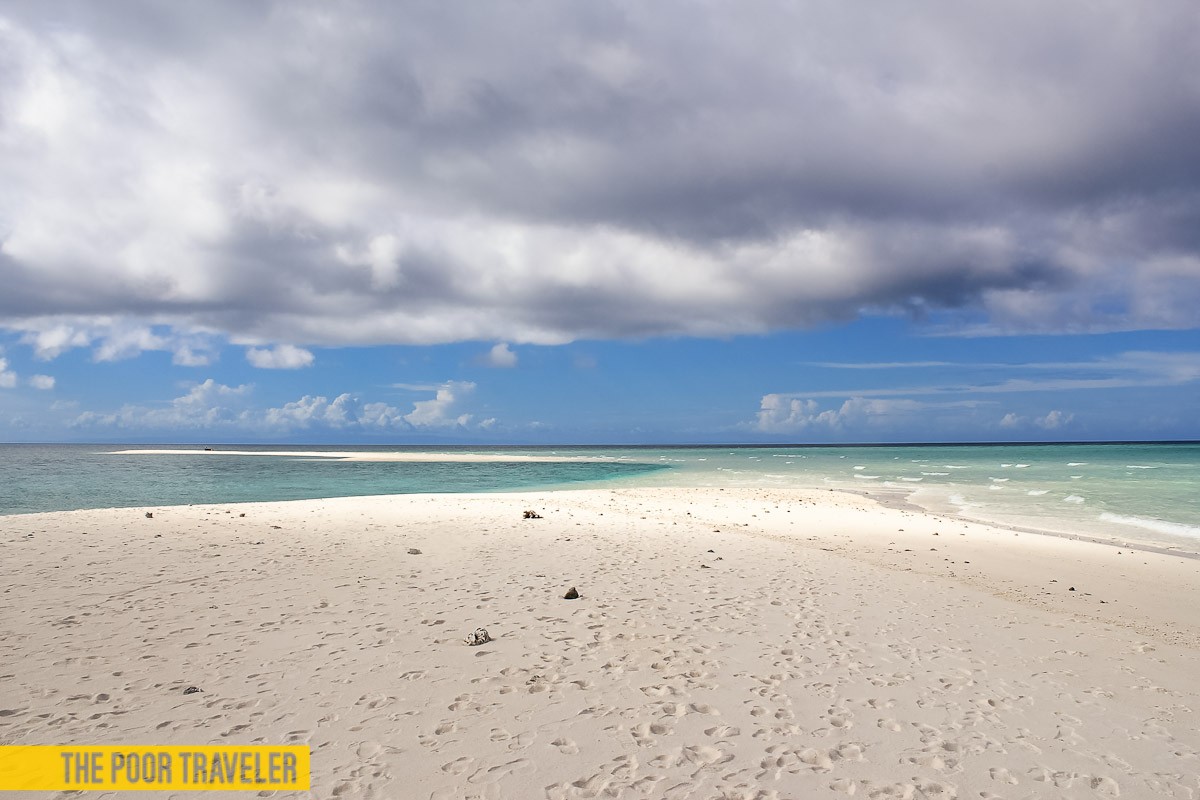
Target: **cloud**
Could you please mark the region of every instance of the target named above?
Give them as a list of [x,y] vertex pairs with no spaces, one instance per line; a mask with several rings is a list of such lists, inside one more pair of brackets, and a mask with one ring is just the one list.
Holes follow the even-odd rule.
[[23,333],[20,341],[31,348],[38,359],[49,362],[70,349],[95,346],[92,356],[94,361],[107,362],[134,358],[148,351],[171,351],[173,363],[183,366],[205,366],[214,362],[217,357],[208,333],[186,333],[163,326],[141,325],[129,319],[109,316],[85,318],[72,315],[66,318],[37,318],[26,320],[21,327]]
[[756,421],[756,427],[763,432],[783,432],[803,429],[808,426],[819,423],[832,425],[836,419],[836,411],[819,411],[819,406],[816,401],[790,397],[775,393],[763,395]]
[[881,370],[894,369],[909,370],[927,368],[956,366],[953,362],[935,361],[921,361],[918,362],[803,362],[808,366],[813,366],[833,369],[856,370]]
[[1052,410],[1042,417],[1035,420],[1035,424],[1045,429],[1050,430],[1056,429],[1067,425],[1073,421],[1074,417],[1074,413],[1067,413],[1057,410]]
[[487,366],[499,368],[511,368],[516,366],[518,362],[518,358],[517,354],[510,350],[508,343],[498,343],[485,355],[481,357],[481,363]]
[[8,370],[8,364],[7,359],[0,357],[0,388],[14,388],[17,384],[17,375],[15,372]]
[[112,331],[100,342],[94,353],[94,360],[101,362],[121,360],[135,357],[146,351],[170,349],[166,338],[157,335],[148,328],[142,327],[133,327],[123,330]]
[[29,386],[39,390],[50,390],[55,387],[56,381],[54,377],[40,374],[35,374],[28,379]]
[[167,5],[149,12],[143,3],[114,1],[99,15],[86,4],[8,3],[0,24],[0,275],[0,326],[23,333],[40,358],[94,344],[99,361],[167,348],[185,365],[197,358],[176,344],[192,335],[324,345],[482,341],[553,344],[582,339],[758,333],[841,321],[865,314],[908,314],[950,334],[1195,327],[1200,298],[1200,121],[1192,76],[1200,72],[1192,0],[1164,0],[1132,16],[1121,3],[1076,8],[1024,2],[966,7],[952,14],[930,0],[885,11],[838,3],[804,7],[768,0],[746,9],[665,2],[632,11],[618,4],[403,7],[367,1],[330,13],[319,3]]
[[248,407],[252,386],[244,385],[233,387],[218,383],[210,378],[191,387],[186,394],[173,399],[166,407],[143,407],[129,404],[114,412],[84,411],[73,420],[72,427],[80,428],[105,427],[132,430],[183,430],[239,428],[251,424]]
[[1031,424],[1046,430],[1055,430],[1066,426],[1074,421],[1074,414],[1069,412],[1063,412],[1059,410],[1052,410],[1044,415],[1031,418],[1024,417],[1013,412],[1006,413],[999,423],[1000,427],[1008,429],[1014,429],[1027,428]]
[[296,401],[290,402],[280,407],[267,409],[264,416],[266,426],[270,428],[303,429],[319,426],[342,429],[359,422],[360,405],[357,399],[347,393],[343,393],[331,401],[322,396],[305,396]]
[[[958,373],[975,372],[982,375],[977,382],[969,383],[912,385],[877,388],[858,387],[839,389],[779,393],[781,397],[800,396],[811,398],[846,397],[899,397],[973,394],[977,395],[1123,389],[1127,388],[1180,386],[1200,381],[1200,352],[1158,352],[1134,351],[1086,361],[1065,362],[987,363],[915,362],[910,367],[950,367]],[[865,363],[860,365],[846,364],[813,364],[841,369],[888,369],[901,365]],[[1030,377],[995,379],[993,372],[1030,372]],[[1042,377],[1046,372],[1055,373],[1054,377]]]
[[823,409],[815,400],[798,398],[780,394],[768,394],[763,396],[753,427],[763,433],[791,433],[815,429],[840,432],[849,429],[861,429],[867,426],[895,426],[914,419],[931,411],[955,408],[975,408],[979,403],[968,401],[931,403],[907,399],[884,399],[857,397],[849,397],[840,406]]
[[271,348],[251,348],[246,351],[246,358],[253,366],[263,369],[297,369],[311,366],[315,360],[311,351],[288,344],[282,344]]
[[36,357],[42,360],[52,360],[65,351],[77,347],[85,347],[91,344],[93,337],[88,331],[66,324],[36,320],[28,320],[21,326],[25,331],[22,337],[22,342],[32,347]]
[[181,344],[174,352],[172,361],[175,365],[194,367],[211,365],[216,359],[216,354],[203,348],[193,350],[193,345]]
[[416,402],[411,413],[405,415],[404,420],[415,427],[430,427],[435,428],[465,426],[473,419],[471,414],[457,413],[463,399],[474,391],[477,385],[471,382],[449,381],[439,386],[433,399]]
[[[408,412],[383,402],[364,402],[352,393],[342,393],[331,399],[318,395],[307,395],[279,406],[257,407],[253,404],[253,385],[227,386],[210,378],[189,388],[186,393],[173,399],[164,407],[127,405],[114,412],[83,411],[75,416],[71,427],[86,429],[109,428],[133,430],[230,432],[258,435],[284,434],[296,431],[336,431],[368,434],[372,433],[446,430],[471,426],[473,416],[462,409],[466,399],[476,387],[473,383],[450,381],[431,388],[436,393],[432,399],[416,401]],[[497,424],[494,418],[487,418],[474,427],[487,431]]]

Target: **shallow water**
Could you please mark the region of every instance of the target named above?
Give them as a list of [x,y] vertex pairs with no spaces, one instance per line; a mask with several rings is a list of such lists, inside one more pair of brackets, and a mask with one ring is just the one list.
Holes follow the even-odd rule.
[[401,447],[227,446],[240,450],[465,452],[588,457],[589,461],[533,462],[354,462],[298,457],[254,457],[211,455],[111,455],[124,445],[0,445],[0,514],[102,507],[283,500],[324,497],[443,492],[486,492],[588,486],[616,480],[623,485],[674,486],[811,487],[846,489],[904,499],[927,510],[1040,530],[1143,541],[1194,550],[1200,547],[1200,443],[1147,444],[792,447]]
[[[492,463],[452,462],[365,462],[303,457],[247,457],[214,453],[167,455],[113,455],[112,450],[140,448],[123,445],[0,445],[0,514],[153,505],[267,501],[395,494],[506,491],[562,486],[629,476],[664,469],[661,465],[617,462],[514,462]],[[250,451],[334,451],[396,449],[382,448],[255,446],[238,445],[227,448]]]
[[1200,443],[1154,444],[904,446],[720,449],[704,452],[687,450],[663,451],[656,457],[677,467],[674,471],[642,476],[641,483],[701,483],[712,485],[820,487],[842,489],[901,498],[926,510],[1015,526],[1071,534],[1143,541],[1200,550]]

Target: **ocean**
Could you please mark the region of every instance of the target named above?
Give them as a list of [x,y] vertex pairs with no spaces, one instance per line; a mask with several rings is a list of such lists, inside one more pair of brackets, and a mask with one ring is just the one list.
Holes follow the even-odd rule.
[[[911,504],[930,511],[1026,529],[1144,543],[1200,552],[1200,443],[1119,444],[699,447],[396,447],[223,445],[203,454],[115,455],[121,449],[151,449],[145,445],[0,445],[0,515],[95,508],[227,502],[246,502],[407,493],[490,492],[605,486],[791,487],[844,489]],[[464,462],[345,461],[301,456],[222,456],[220,450],[312,452],[449,452],[563,457],[564,461]],[[152,449],[196,450],[196,445],[156,446]]]

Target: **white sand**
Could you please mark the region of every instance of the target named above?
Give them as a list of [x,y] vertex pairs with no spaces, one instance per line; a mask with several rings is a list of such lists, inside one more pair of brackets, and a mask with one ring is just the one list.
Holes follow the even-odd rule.
[[487,453],[389,451],[254,451],[211,449],[128,449],[106,453],[110,455],[133,455],[150,456],[175,455],[279,457],[329,459],[346,461],[379,462],[542,462],[548,463],[613,461],[618,459],[605,457],[534,455]]
[[[995,529],[875,506],[850,495],[726,489],[624,489],[525,494],[415,496],[165,508],[89,511],[0,518],[0,744],[308,743],[313,749],[313,798],[1108,798],[1200,798],[1200,619],[1200,561]],[[461,638],[481,625],[496,641],[468,648]],[[561,599],[573,584],[582,599]],[[521,520],[527,507],[546,518]]]

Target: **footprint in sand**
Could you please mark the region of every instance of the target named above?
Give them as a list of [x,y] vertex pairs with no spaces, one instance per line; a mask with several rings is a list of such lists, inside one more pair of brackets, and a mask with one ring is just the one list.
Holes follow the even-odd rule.
[[468,757],[461,757],[441,766],[441,771],[455,775],[460,775],[467,771],[472,765],[475,759]]
[[483,783],[492,784],[510,775],[533,772],[535,768],[533,762],[522,758],[488,768],[480,768],[468,778],[468,782],[474,784]]
[[569,739],[563,738],[558,738],[551,742],[550,745],[557,748],[559,752],[565,755],[574,755],[579,753],[579,748],[575,742]]
[[727,725],[722,725],[708,728],[704,731],[705,735],[711,738],[716,738],[720,739],[736,737],[741,735],[740,729],[736,727]]
[[989,777],[993,780],[1005,783],[1011,785],[1017,785],[1018,779],[1012,775],[1008,769],[1003,767],[994,767],[989,769]]
[[380,743],[373,741],[365,741],[358,744],[355,750],[357,757],[362,760],[369,760],[382,752],[383,747]]
[[464,694],[456,697],[454,702],[448,706],[448,710],[454,711],[458,711],[469,707],[477,711],[479,707],[474,705],[474,696],[469,694]]
[[640,723],[630,730],[630,734],[639,747],[649,747],[654,746],[658,741],[652,737],[669,734],[671,729],[660,723]]
[[687,715],[687,708],[681,704],[669,702],[658,704],[659,713],[665,716],[680,717]]

